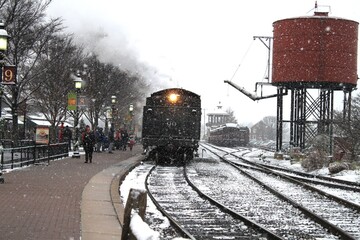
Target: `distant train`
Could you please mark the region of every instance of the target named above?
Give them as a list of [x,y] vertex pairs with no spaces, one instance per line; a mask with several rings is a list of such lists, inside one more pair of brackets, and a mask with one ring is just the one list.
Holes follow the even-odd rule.
[[193,159],[194,154],[196,154],[199,145],[201,126],[201,100],[199,95],[187,90],[179,88],[171,88],[152,93],[150,97],[146,98],[146,104],[143,109],[142,143],[145,152],[149,151],[149,156],[154,159],[157,163],[177,163]]
[[244,146],[248,145],[249,141],[249,128],[247,127],[241,127],[237,124],[233,123],[227,123],[225,124],[220,126],[216,128],[210,130],[208,141],[210,143],[219,146],[229,147]]

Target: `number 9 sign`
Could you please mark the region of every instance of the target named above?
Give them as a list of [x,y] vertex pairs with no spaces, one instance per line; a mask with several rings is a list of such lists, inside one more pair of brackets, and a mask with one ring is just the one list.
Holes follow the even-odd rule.
[[16,84],[16,66],[4,66],[2,70],[3,70],[2,75],[2,84]]

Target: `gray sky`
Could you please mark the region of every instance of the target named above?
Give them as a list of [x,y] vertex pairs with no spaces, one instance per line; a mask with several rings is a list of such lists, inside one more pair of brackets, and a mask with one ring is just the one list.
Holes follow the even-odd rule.
[[[253,93],[255,87],[255,83],[264,81],[267,71],[267,48],[258,40],[253,40],[253,36],[272,36],[272,22],[286,18],[313,15],[314,0],[266,0],[250,1],[228,0],[74,0],[54,0],[48,11],[50,16],[62,16],[69,32],[75,33],[80,41],[100,52],[102,59],[120,64],[123,68],[144,72],[147,79],[160,89],[167,87],[182,87],[202,96],[202,105],[206,113],[212,112],[220,100],[225,109],[231,107],[240,123],[256,122],[265,116],[276,115],[276,99],[261,100],[256,103],[222,81],[229,79]],[[360,22],[360,0],[318,0],[318,5],[330,9],[330,16],[344,18]],[[273,93],[276,88],[266,87],[265,92]],[[341,106],[341,96],[335,105]]]

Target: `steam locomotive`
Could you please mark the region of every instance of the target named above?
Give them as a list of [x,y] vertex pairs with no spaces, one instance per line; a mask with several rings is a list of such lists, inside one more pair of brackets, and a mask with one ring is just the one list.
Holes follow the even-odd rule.
[[199,95],[187,90],[179,88],[171,88],[152,93],[151,96],[146,98],[146,104],[143,109],[142,141],[144,152],[148,153],[150,158],[156,161],[157,164],[168,163],[181,163],[187,160],[191,160],[196,153],[199,145],[201,124],[201,100]]
[[227,123],[225,124],[210,130],[208,141],[210,143],[219,146],[229,147],[246,146],[249,142],[249,128],[247,127],[241,127],[237,124],[233,123]]

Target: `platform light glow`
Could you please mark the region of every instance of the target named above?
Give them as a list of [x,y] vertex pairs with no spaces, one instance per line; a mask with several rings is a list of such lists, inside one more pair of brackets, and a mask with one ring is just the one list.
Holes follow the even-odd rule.
[[178,101],[179,95],[175,93],[171,93],[168,97],[169,101],[173,103],[176,103]]

